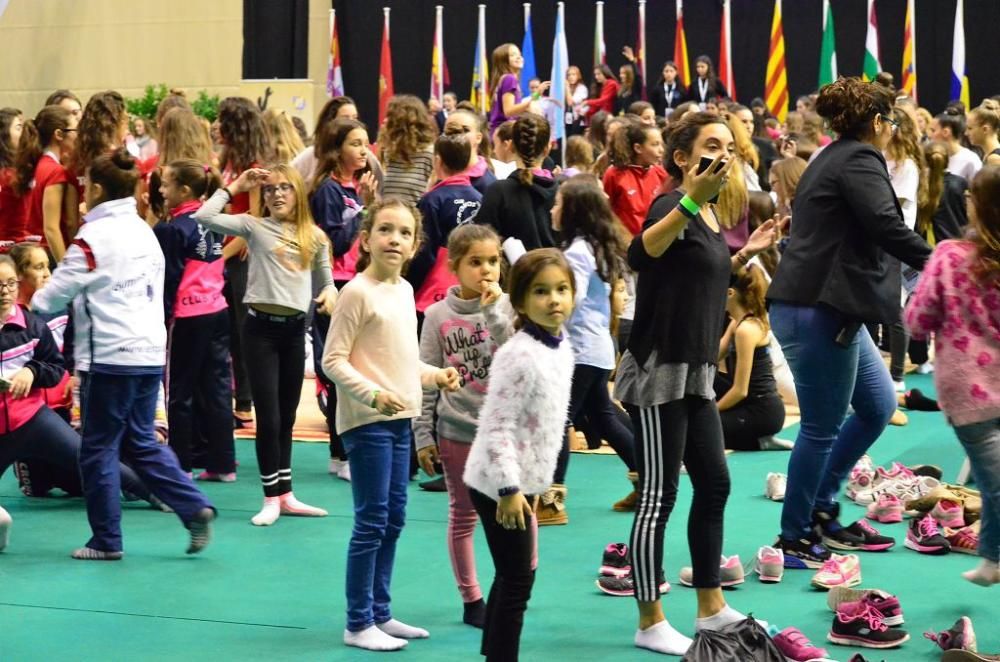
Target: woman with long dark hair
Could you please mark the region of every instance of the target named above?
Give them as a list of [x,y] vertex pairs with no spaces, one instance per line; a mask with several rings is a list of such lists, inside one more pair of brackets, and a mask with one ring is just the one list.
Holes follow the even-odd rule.
[[715,72],[712,60],[708,55],[699,55],[695,62],[696,77],[688,89],[687,100],[697,103],[703,111],[708,102],[728,98],[729,94],[724,85],[718,78]]

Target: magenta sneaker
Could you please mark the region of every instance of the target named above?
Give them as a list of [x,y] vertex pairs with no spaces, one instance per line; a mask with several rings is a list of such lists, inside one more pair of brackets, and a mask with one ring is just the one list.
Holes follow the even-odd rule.
[[886,493],[880,495],[877,501],[868,506],[866,517],[882,523],[895,523],[902,522],[903,516],[904,506],[902,502],[896,495]]
[[957,530],[946,529],[944,532],[945,537],[951,546],[951,551],[954,552],[974,555],[978,553],[979,541],[979,534],[969,527],[965,527]]
[[912,520],[908,528],[904,545],[908,548],[921,553],[938,555],[949,553],[951,546],[947,539],[941,534],[936,520],[929,514],[922,518]]
[[962,505],[956,501],[947,499],[943,499],[938,501],[930,513],[940,526],[955,529],[964,527],[966,523],[964,519],[964,510]]
[[969,617],[963,616],[949,629],[936,634],[930,631],[924,633],[924,637],[936,643],[943,650],[965,650],[973,652],[977,651],[976,636]]
[[773,642],[785,658],[793,662],[805,662],[809,660],[829,657],[826,649],[815,647],[801,631],[793,627],[789,627],[773,637]]
[[859,549],[865,551],[885,551],[893,547],[896,543],[895,539],[881,534],[880,531],[871,525],[866,520],[860,519],[844,529],[849,533],[860,538],[862,542]]
[[900,602],[897,597],[878,591],[866,591],[857,602],[842,602],[837,608],[838,612],[845,605],[852,605],[844,608],[850,611],[863,609],[865,605],[872,607],[881,614],[884,624],[890,627],[896,627],[904,624],[904,617]]
[[210,482],[219,482],[228,483],[235,482],[237,478],[236,472],[228,473],[220,473],[204,471],[197,476],[196,480]]
[[880,649],[895,648],[909,640],[909,635],[903,630],[889,628],[880,611],[863,602],[845,603],[839,606],[827,638],[831,642],[840,645]]
[[627,544],[623,543],[609,543],[603,552],[602,563],[598,573],[602,576],[615,577],[624,577],[630,574],[631,570]]

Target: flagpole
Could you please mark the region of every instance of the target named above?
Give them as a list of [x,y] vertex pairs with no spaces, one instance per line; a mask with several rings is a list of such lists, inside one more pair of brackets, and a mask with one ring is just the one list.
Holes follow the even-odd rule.
[[603,0],[598,0],[596,3],[594,56],[594,69],[605,63],[606,51],[604,40],[604,32],[603,28],[604,22],[604,4]]
[[328,20],[328,34],[330,41],[328,48],[328,96],[332,98],[334,96],[333,91],[333,84],[334,68],[335,64],[334,59],[333,42],[336,17],[335,19],[335,9],[330,9]]
[[529,2],[522,3],[524,11],[524,28],[526,32],[529,28],[530,23],[531,5]]
[[[479,55],[480,65],[485,65],[487,59],[486,54],[485,31],[485,16],[486,4],[478,4],[478,34],[482,41],[481,45],[482,49]],[[481,66],[481,94],[479,95],[480,111],[485,113],[486,111],[488,88],[488,77],[486,74],[485,66]]]
[[639,31],[639,41],[637,48],[639,52],[640,74],[643,88],[642,93],[642,98],[646,99],[646,94],[645,90],[648,82],[646,78],[646,58],[647,60],[645,23],[646,11],[646,0],[638,0]]

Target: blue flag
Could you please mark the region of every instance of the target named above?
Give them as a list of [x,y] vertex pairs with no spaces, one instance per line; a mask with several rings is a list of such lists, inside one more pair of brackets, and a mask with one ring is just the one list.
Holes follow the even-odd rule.
[[520,83],[522,94],[527,95],[529,91],[529,81],[537,77],[533,44],[530,13],[526,20],[524,37],[521,49],[524,62],[521,72]]
[[[557,113],[558,120],[552,128],[552,140],[566,139],[566,126],[564,114],[571,109],[565,108],[566,90],[566,71],[568,67],[568,52],[564,20],[564,3],[559,1],[553,48],[550,95],[550,99],[561,108],[562,112]],[[562,147],[565,149],[565,140]]]

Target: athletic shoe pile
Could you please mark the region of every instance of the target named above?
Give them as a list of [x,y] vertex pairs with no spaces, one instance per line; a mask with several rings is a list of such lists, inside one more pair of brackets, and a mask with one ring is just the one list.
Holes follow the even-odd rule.
[[837,608],[827,639],[834,644],[879,649],[896,648],[910,639],[909,634],[902,630],[890,627],[886,621],[886,616],[869,600],[862,599],[857,601],[840,603]]
[[811,582],[814,587],[828,590],[837,587],[851,587],[859,585],[862,580],[860,561],[857,555],[843,555],[833,554],[822,566],[814,576]]
[[951,551],[950,543],[941,532],[938,523],[932,515],[928,514],[921,518],[914,518],[908,527],[906,539],[904,544],[908,548],[923,554],[937,555],[946,554]]
[[[912,470],[897,462],[893,463],[888,469],[874,466],[869,457],[865,456],[852,469],[845,491],[847,496],[860,506],[875,506],[869,510],[869,518],[883,522],[894,521],[897,504],[905,508],[906,502],[920,499],[941,485],[940,481],[932,476],[915,474]],[[878,518],[880,514],[888,519]],[[899,512],[901,517],[903,511],[900,507]]]
[[895,627],[904,624],[904,615],[899,599],[890,593],[877,589],[856,589],[843,586],[831,588],[827,596],[827,604],[829,609],[835,613],[842,604],[853,602],[864,602],[878,611],[882,616],[884,624],[890,627]]
[[[610,543],[605,547],[599,572],[600,576],[596,581],[597,588],[605,594],[621,597],[634,596],[635,589],[630,556],[627,544],[623,543]],[[661,572],[659,578],[659,589],[661,594],[667,593],[670,589],[670,585],[663,577]]]

